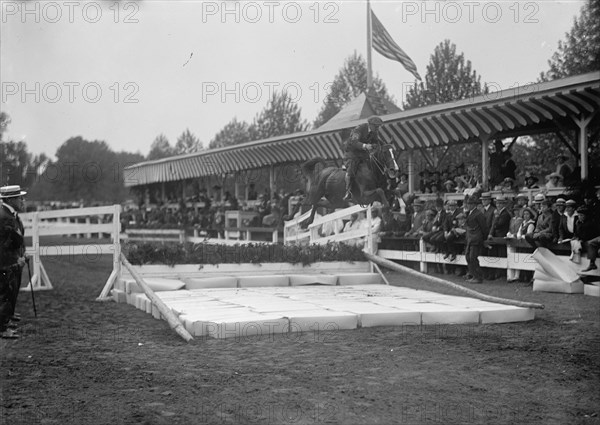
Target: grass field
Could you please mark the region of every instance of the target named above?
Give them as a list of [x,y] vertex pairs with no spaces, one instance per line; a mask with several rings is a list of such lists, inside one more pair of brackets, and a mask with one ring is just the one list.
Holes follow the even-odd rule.
[[[42,258],[55,289],[36,293],[38,319],[34,319],[30,294],[21,292],[17,309],[23,316],[19,341],[0,340],[0,424],[201,424],[205,423],[304,424],[326,423],[357,424],[444,424],[448,423],[555,424],[600,423],[600,300],[582,295],[533,293],[530,286],[498,280],[480,285],[466,285],[486,294],[543,303],[546,310],[537,311],[535,321],[515,324],[369,328],[350,331],[315,330],[309,333],[281,336],[218,340],[201,338],[185,344],[165,323],[124,304],[94,302],[111,271],[111,256],[70,257],[46,257]],[[398,273],[388,273],[390,284],[452,293],[419,279],[407,279]]]

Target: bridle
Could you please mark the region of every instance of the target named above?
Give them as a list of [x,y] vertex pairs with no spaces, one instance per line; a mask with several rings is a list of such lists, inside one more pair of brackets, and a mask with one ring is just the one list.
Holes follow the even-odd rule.
[[[390,175],[389,171],[390,169],[387,163],[383,163],[375,154],[375,149],[373,152],[369,152],[369,158],[372,164],[378,169],[381,174],[388,176]],[[376,150],[382,151],[387,148],[389,154],[392,160],[393,166],[393,170],[396,174],[399,170],[395,157],[394,157],[391,145],[387,144],[388,145],[378,145]]]

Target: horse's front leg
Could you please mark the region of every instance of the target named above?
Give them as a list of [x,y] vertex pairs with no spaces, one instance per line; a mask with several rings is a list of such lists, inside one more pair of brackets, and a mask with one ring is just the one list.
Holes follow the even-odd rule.
[[300,227],[303,229],[306,229],[314,221],[314,217],[317,209],[316,205],[313,205],[311,211],[311,213],[308,219],[301,223]]

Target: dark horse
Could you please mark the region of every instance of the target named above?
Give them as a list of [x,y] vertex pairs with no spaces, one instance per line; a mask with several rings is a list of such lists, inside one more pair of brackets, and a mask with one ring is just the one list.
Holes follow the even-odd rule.
[[[399,170],[392,151],[391,145],[381,145],[376,147],[370,155],[369,160],[360,164],[352,188],[353,202],[363,205],[369,205],[376,201],[380,201],[385,208],[390,208],[383,188],[387,187],[388,179],[394,178]],[[322,158],[316,158],[303,163],[301,167],[303,173],[307,180],[307,196],[303,204],[312,206],[311,215],[304,224],[303,228],[312,223],[317,207],[342,208],[349,206],[347,202],[343,200],[345,193],[345,171],[340,168],[331,166],[324,168],[320,171],[315,171],[316,165],[325,162]]]

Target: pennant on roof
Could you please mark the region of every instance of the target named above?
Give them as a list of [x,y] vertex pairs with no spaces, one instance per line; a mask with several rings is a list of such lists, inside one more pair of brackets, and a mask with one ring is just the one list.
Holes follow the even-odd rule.
[[372,38],[373,48],[379,53],[385,57],[399,62],[420,81],[421,78],[414,63],[411,59],[396,43],[375,15],[371,10],[372,26]]

